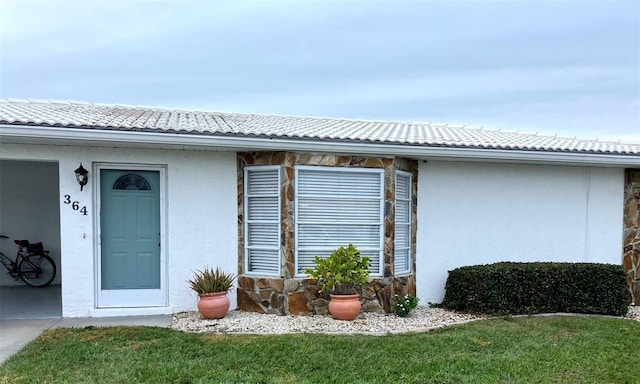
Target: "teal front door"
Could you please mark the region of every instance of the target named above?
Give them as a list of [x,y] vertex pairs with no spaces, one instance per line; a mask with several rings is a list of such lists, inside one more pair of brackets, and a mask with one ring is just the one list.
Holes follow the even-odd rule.
[[165,305],[166,297],[161,255],[160,216],[160,172],[155,170],[100,169],[100,247],[98,307],[132,307]]

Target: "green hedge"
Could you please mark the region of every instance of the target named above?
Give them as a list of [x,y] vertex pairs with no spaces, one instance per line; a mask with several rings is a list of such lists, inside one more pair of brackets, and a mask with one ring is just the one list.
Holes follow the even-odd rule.
[[494,264],[461,267],[449,272],[445,288],[446,292],[441,307],[473,313],[502,314],[523,314],[563,312],[596,314],[623,315],[627,313],[629,301],[625,270],[621,265],[586,263],[551,263],[547,262],[521,263],[502,262]]

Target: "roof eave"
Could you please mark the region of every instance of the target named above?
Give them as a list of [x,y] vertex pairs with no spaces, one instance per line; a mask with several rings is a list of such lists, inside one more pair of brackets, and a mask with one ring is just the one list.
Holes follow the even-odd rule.
[[516,150],[409,145],[293,139],[230,135],[203,135],[182,133],[127,131],[17,125],[0,125],[0,141],[11,138],[28,142],[42,140],[58,144],[62,142],[67,145],[86,145],[139,146],[168,148],[239,151],[248,150],[284,150],[314,152],[345,153],[367,155],[387,155],[400,156],[423,160],[475,161],[590,166],[615,167],[640,167],[640,156],[613,154]]

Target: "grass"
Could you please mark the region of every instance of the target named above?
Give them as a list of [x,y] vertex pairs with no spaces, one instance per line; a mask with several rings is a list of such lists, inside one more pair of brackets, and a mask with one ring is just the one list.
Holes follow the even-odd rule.
[[306,334],[265,336],[189,334],[162,328],[144,327],[121,327],[48,330],[0,367],[0,383],[397,383],[640,383],[640,321],[606,318],[557,317],[537,318],[504,318],[470,323],[423,333],[383,336],[333,336]]

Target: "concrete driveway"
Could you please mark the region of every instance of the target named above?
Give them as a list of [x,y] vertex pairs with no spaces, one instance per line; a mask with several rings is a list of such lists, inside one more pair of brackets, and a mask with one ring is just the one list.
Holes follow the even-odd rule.
[[36,338],[41,332],[54,326],[62,318],[50,319],[4,319],[0,320],[0,364],[20,350],[29,342]]

